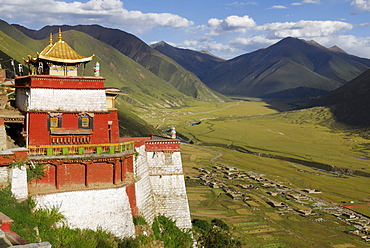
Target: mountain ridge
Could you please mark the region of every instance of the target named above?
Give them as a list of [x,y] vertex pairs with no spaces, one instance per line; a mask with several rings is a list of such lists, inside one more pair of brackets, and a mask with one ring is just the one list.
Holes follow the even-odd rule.
[[[211,88],[225,95],[234,96],[263,97],[267,95],[276,94],[286,97],[290,95],[296,98],[306,95],[310,98],[317,98],[322,94],[336,89],[359,75],[366,70],[370,68],[370,59],[360,58],[346,53],[338,47],[334,47],[330,49],[326,48],[315,41],[307,41],[291,37],[287,37],[267,48],[263,48],[250,53],[247,53],[221,63],[199,77]],[[310,89],[306,91],[296,91],[295,88]],[[302,94],[293,94],[292,91],[301,92]]]

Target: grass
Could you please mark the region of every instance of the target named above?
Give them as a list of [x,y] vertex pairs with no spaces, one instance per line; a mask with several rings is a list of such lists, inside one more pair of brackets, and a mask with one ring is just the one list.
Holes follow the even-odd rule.
[[[346,201],[365,202],[370,200],[369,177],[351,176],[341,177],[282,159],[276,159],[282,157],[311,162],[317,162],[369,172],[368,161],[358,158],[365,158],[369,142],[353,132],[329,129],[330,124],[324,122],[331,116],[325,109],[314,109],[280,113],[264,102],[250,98],[248,102],[210,103],[198,104],[188,103],[188,107],[148,113],[142,116],[147,121],[164,130],[172,125],[176,127],[178,132],[195,142],[197,146],[182,145],[183,168],[186,176],[196,176],[201,173],[195,168],[211,168],[215,162],[258,173],[296,189],[313,188],[323,192],[314,196],[337,204]],[[247,190],[239,189],[252,197],[255,201],[248,201],[249,206],[240,200],[234,201],[223,192],[200,185],[193,180],[186,180],[191,213],[198,218],[210,219],[220,215],[232,227],[235,234],[245,238],[248,247],[329,247],[341,247],[349,244],[355,247],[366,246],[358,239],[343,233],[346,229],[347,224],[326,214],[324,222],[315,221],[318,217],[302,217],[296,213],[280,214],[277,210],[266,203],[265,197],[272,198],[265,192],[269,189]],[[313,206],[311,201],[303,204],[277,196],[276,200],[283,201],[297,209],[309,209]],[[239,184],[240,180],[228,180],[219,176],[217,179],[227,181],[228,186]],[[201,121],[200,125],[191,126],[191,123]],[[213,161],[209,161],[218,154],[223,154]],[[236,151],[238,147],[243,148],[245,152]],[[275,157],[262,156],[258,155],[275,155]],[[257,185],[254,181],[245,183]],[[263,224],[250,224],[255,222]]]

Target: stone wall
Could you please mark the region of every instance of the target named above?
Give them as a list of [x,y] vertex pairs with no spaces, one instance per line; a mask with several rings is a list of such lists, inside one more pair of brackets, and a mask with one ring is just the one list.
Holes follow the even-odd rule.
[[66,217],[68,225],[73,228],[87,228],[95,230],[99,227],[112,232],[119,237],[129,237],[135,235],[135,228],[133,223],[132,208],[128,197],[136,197],[136,205],[139,215],[143,216],[149,224],[152,224],[154,217],[160,215],[164,215],[176,221],[176,225],[183,229],[188,229],[192,228],[184,177],[182,169],[181,152],[148,152],[143,144],[135,149],[138,153],[134,160],[135,193],[128,196],[128,192],[132,192],[125,187],[97,190],[93,190],[75,191],[34,196],[39,208],[45,207],[49,208],[53,207],[57,207],[62,214]]
[[134,236],[135,230],[128,197],[126,191],[126,187],[119,188],[99,190],[76,191],[52,194],[34,196],[35,199],[39,208],[47,207],[48,208],[57,207],[62,214],[66,217],[68,225],[73,228],[77,228],[97,230],[100,227],[111,232],[120,238]]
[[157,215],[165,215],[176,221],[176,224],[179,228],[188,229],[192,228],[190,213],[186,191],[185,182],[182,167],[181,152],[147,152],[147,156],[150,174],[150,179]]
[[139,212],[140,216],[144,217],[146,221],[150,224],[152,224],[154,218],[157,212],[155,207],[153,195],[152,188],[150,180],[148,163],[147,162],[147,158],[145,150],[145,145],[138,147],[137,146],[136,150],[139,154],[134,161],[135,177],[137,181],[135,185],[136,189],[137,205]]

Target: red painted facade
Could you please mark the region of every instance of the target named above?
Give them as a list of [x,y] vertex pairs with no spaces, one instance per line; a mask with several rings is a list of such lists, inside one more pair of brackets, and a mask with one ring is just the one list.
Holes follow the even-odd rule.
[[[44,164],[45,177],[33,181],[29,184],[29,190],[31,194],[60,192],[74,190],[100,189],[133,185],[134,181],[133,172],[134,172],[133,163],[133,155],[129,155],[122,157],[115,158],[81,159],[69,159],[72,161],[54,160],[44,160],[39,162]],[[131,188],[130,190],[130,194],[135,194],[135,190]]]
[[49,128],[49,120],[50,114],[46,112],[27,112],[28,116],[28,145],[69,144],[90,144],[113,143],[119,143],[118,110],[113,109],[108,112],[100,113],[93,113],[91,128],[84,129],[80,128],[78,123],[81,113],[77,113],[65,112],[60,114],[61,127],[54,129]]

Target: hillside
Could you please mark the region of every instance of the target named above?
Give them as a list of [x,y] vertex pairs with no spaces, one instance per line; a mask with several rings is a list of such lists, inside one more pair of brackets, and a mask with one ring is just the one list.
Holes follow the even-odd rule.
[[370,105],[370,70],[368,70],[362,74],[338,89],[323,96],[310,104],[310,106],[329,106],[336,119],[337,122],[343,123],[347,125],[353,126],[370,128],[370,117],[369,113]]
[[[324,47],[313,41],[306,41],[289,37],[265,49],[261,49],[251,53],[245,54],[225,62],[215,67],[208,72],[202,80],[211,88],[226,95],[257,97],[265,97],[271,95],[278,95],[281,97],[286,97],[301,98],[303,96],[311,98],[319,96],[323,93],[331,91],[339,87],[359,75],[370,67],[370,60],[350,55],[335,47],[329,49]],[[294,90],[299,87],[301,90]]]
[[224,59],[215,56],[205,51],[196,51],[188,49],[183,49],[172,46],[163,41],[158,43],[151,45],[151,47],[163,54],[169,57],[175,61],[187,70],[192,72],[200,78],[202,78],[204,74],[214,67],[225,61]]
[[37,31],[28,29],[19,25],[13,25],[19,30],[28,36],[34,39],[44,39],[48,37],[50,33],[57,33],[59,27],[62,31],[73,30],[79,31],[85,33],[94,38],[107,44],[116,49],[123,54],[137,62],[160,78],[164,80],[186,95],[196,99],[210,101],[219,101],[221,102],[229,100],[224,96],[211,90],[192,73],[182,67],[174,61],[150,47],[145,43],[135,36],[120,30],[107,28],[97,25],[84,25],[70,26],[66,25],[60,26],[46,26]]

